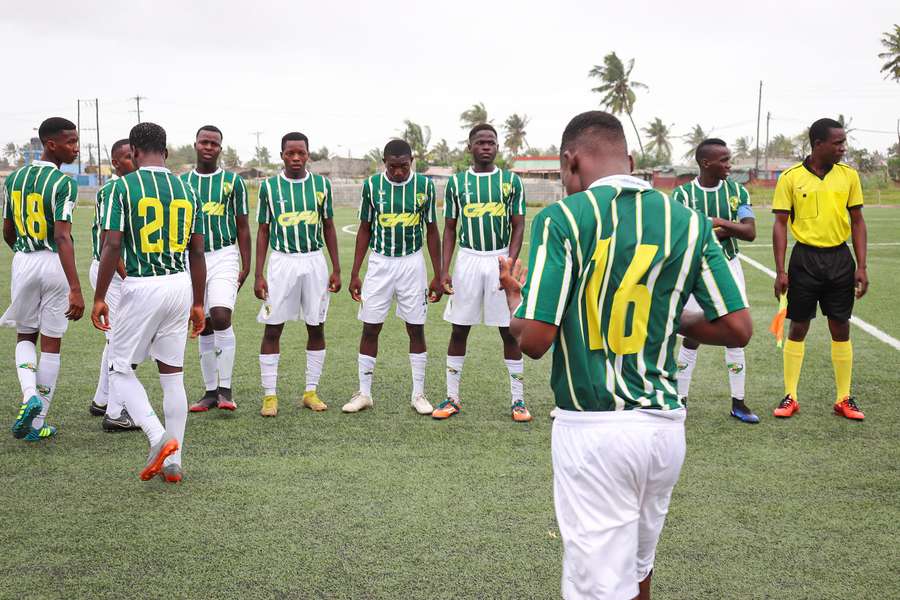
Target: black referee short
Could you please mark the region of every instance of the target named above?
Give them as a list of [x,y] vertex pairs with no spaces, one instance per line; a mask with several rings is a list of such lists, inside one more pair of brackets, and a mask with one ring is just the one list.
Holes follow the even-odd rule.
[[817,302],[821,307],[822,313],[833,320],[845,322],[850,319],[855,297],[855,275],[856,265],[849,248],[846,244],[828,248],[820,248],[797,242],[793,249],[790,258],[788,270],[789,285],[787,295],[788,302],[787,318],[796,321],[807,321],[815,318]]

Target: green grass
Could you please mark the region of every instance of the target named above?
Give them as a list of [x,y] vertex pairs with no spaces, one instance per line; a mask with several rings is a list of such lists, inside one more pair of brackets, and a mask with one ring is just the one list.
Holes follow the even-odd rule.
[[[235,391],[239,411],[190,416],[184,453],[185,483],[176,487],[136,479],[147,449],[142,433],[106,435],[86,410],[93,393],[103,337],[85,319],[71,326],[63,344],[63,367],[50,421],[62,428],[57,438],[32,446],[0,434],[0,598],[48,598],[557,598],[562,550],[552,510],[548,360],[526,362],[527,401],[536,419],[532,424],[514,425],[508,417],[508,390],[498,334],[485,328],[473,330],[462,386],[464,412],[445,423],[418,416],[409,408],[409,367],[402,324],[392,315],[384,328],[375,380],[376,410],[343,416],[338,409],[356,388],[356,359],[359,330],[355,305],[344,290],[333,299],[327,326],[328,352],[320,394],[332,407],[320,415],[296,408],[303,382],[305,333],[297,323],[287,326],[282,345],[279,418],[265,420],[257,416],[260,395],[257,354],[262,328],[255,320],[258,304],[247,285],[240,293],[235,321],[238,343]],[[830,415],[833,387],[826,329],[821,318],[812,327],[800,389],[801,414],[786,422],[768,416],[781,395],[781,358],[766,328],[775,308],[770,279],[745,265],[756,333],[748,349],[748,404],[762,415],[762,424],[750,427],[728,418],[728,390],[721,349],[704,348],[695,374],[687,430],[689,450],[658,551],[654,588],[658,598],[873,598],[900,590],[900,516],[897,379],[900,354],[857,328],[853,332],[856,361],[854,388],[868,419],[857,424]],[[871,246],[871,290],[855,313],[897,338],[900,333],[895,297],[900,273],[900,246]],[[427,388],[431,400],[441,399],[444,387],[444,355],[449,332],[440,306],[431,307],[427,331],[430,354]],[[900,211],[868,209],[871,243],[896,242]],[[0,340],[8,356],[0,362],[0,379],[9,387],[5,423],[13,420],[18,394],[12,359],[13,331],[2,330]],[[748,246],[745,253],[771,266],[770,217],[761,210],[759,245]],[[78,260],[87,285],[89,210],[77,211]],[[202,393],[195,340],[187,348],[186,381],[191,399]],[[153,366],[145,363],[140,374],[158,408],[160,392]],[[353,237],[340,235],[345,288],[349,276]],[[354,223],[354,211],[338,209],[338,226]],[[0,280],[9,281],[9,254],[0,268]]]

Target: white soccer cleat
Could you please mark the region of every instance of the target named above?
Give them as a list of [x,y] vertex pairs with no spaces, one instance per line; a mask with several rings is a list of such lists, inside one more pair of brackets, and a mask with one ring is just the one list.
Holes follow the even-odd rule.
[[364,394],[360,391],[356,391],[352,396],[350,401],[342,406],[342,411],[345,413],[355,413],[368,408],[372,408],[374,405],[373,399],[369,396]]
[[411,405],[418,414],[423,415],[431,415],[434,409],[422,392],[413,396],[411,401]]

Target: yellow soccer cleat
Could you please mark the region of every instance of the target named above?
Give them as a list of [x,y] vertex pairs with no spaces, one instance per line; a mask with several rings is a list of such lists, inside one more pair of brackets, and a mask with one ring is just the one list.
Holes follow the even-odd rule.
[[319,397],[316,390],[309,390],[304,392],[302,399],[303,406],[313,411],[318,412],[327,410],[327,406]]
[[262,407],[259,414],[264,417],[273,417],[277,416],[278,410],[278,400],[276,395],[266,395],[262,401]]

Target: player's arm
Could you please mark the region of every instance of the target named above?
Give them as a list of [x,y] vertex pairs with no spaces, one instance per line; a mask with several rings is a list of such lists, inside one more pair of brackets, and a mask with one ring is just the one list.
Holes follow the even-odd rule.
[[241,269],[238,280],[239,290],[249,275],[252,262],[251,257],[251,239],[248,214],[249,214],[248,194],[246,186],[242,178],[236,174],[233,187],[233,197],[235,208],[235,219],[237,231],[237,242],[241,259]]
[[112,230],[107,230],[102,237],[101,253],[95,290],[94,303],[91,315],[93,326],[102,331],[110,330],[109,313],[105,298],[108,288],[120,260],[122,247],[122,231]]
[[77,321],[82,317],[84,310],[84,301],[81,290],[80,281],[78,276],[73,243],[71,233],[71,221],[59,220],[54,224],[54,237],[60,262],[69,285],[69,308],[64,315],[70,320]]
[[781,295],[786,294],[789,284],[788,276],[785,267],[785,260],[787,244],[787,225],[793,206],[793,196],[789,174],[782,174],[777,181],[773,201],[772,209],[775,216],[773,227],[773,247],[776,275],[774,286],[774,293],[776,298],[780,299]]
[[254,292],[257,298],[261,300],[266,300],[268,296],[267,282],[265,278],[265,267],[270,235],[270,227],[268,223],[259,223],[256,241],[256,255]]
[[861,205],[857,205],[849,209],[851,228],[852,243],[856,258],[857,266],[855,274],[856,297],[860,298],[866,293],[869,284],[867,273],[867,228],[862,214]]
[[526,205],[524,187],[519,177],[514,174],[512,181],[514,193],[510,205],[510,220],[511,230],[509,248],[509,257],[514,261],[519,257],[524,238]]
[[539,359],[549,350],[557,336],[558,326],[554,324],[536,320],[521,318],[515,316],[516,309],[522,304],[522,289],[525,284],[527,275],[527,269],[523,267],[520,260],[500,257],[500,286],[506,291],[508,305],[512,315],[510,323],[510,333],[517,341],[523,353],[533,359]]
[[15,226],[13,220],[9,218],[4,218],[3,230],[3,234],[4,240],[12,251],[16,240],[16,235]]
[[363,261],[366,255],[371,237],[371,222],[367,221],[361,220],[357,231],[354,258],[348,290],[353,300],[357,302],[361,302],[361,289],[362,283],[359,274]]
[[426,241],[432,265],[433,277],[429,284],[428,299],[431,303],[438,302],[443,294],[441,279],[442,269],[440,232],[436,223],[436,194],[433,181],[429,179],[426,188],[426,203],[424,209],[424,217],[426,225]]
[[[190,317],[192,325],[191,337],[196,337],[203,331],[205,324],[204,298],[206,283],[206,271],[204,241],[204,236],[201,229],[201,232],[193,231],[190,237],[188,253],[189,257],[190,278],[192,283],[193,301]],[[200,218],[195,220],[204,220]]]
[[330,257],[332,266],[328,290],[333,293],[339,292],[341,288],[341,269],[338,251],[338,245],[336,231],[333,218],[326,218],[323,222],[323,231],[324,241]]
[[743,241],[752,242],[756,239],[756,230],[755,217],[751,216],[745,216],[737,222],[719,218],[712,219],[717,239],[721,240],[733,237]]
[[456,244],[456,238],[457,218],[446,217],[445,220],[443,233],[442,248],[441,283],[441,287],[444,293],[452,295],[454,293],[450,268]]

